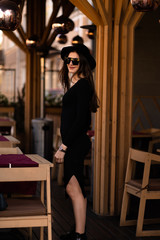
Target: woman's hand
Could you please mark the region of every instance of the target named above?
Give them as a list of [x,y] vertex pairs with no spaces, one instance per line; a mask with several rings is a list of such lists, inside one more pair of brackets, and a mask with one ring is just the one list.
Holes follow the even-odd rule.
[[56,162],[59,163],[63,163],[64,161],[64,157],[65,153],[59,150],[57,150],[57,152],[55,154]]
[[67,146],[66,146],[63,144],[62,143],[59,149],[58,149],[55,155],[56,161],[58,163],[63,163],[64,162],[64,158],[66,150],[67,150]]

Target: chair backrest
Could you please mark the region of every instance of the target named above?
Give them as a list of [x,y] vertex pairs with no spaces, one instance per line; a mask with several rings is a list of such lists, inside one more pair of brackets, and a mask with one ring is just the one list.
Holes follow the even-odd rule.
[[[154,154],[131,148],[130,148],[129,152],[127,168],[126,177],[125,182],[127,182],[131,180],[132,178],[136,178],[137,174],[137,170],[138,171],[142,170],[142,187],[147,186],[145,185],[149,183],[150,172],[151,168],[151,164],[160,164],[160,155]],[[136,167],[135,163],[140,163],[144,165],[143,168],[143,169],[139,167]]]

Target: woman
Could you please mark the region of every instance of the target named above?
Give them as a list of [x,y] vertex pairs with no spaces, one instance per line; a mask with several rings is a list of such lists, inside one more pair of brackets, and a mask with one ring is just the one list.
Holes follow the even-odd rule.
[[86,240],[87,238],[85,231],[87,201],[84,189],[83,168],[84,159],[91,146],[90,140],[87,134],[86,134],[91,124],[91,112],[96,112],[98,107],[98,99],[96,94],[93,80],[92,71],[96,65],[95,61],[87,47],[83,44],[81,45],[71,46],[63,48],[61,52],[61,57],[64,62],[60,75],[60,79],[64,88],[65,92],[63,99],[63,103],[61,119],[61,129],[62,143],[55,155],[56,161],[58,163],[64,162],[64,182],[67,196],[71,197],[75,221],[75,226],[74,230],[60,237],[64,240]]

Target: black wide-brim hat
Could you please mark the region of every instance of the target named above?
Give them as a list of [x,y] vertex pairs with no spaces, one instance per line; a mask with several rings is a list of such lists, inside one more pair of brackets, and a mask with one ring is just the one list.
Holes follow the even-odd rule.
[[66,56],[68,56],[70,52],[77,52],[78,54],[82,54],[87,60],[90,66],[91,70],[93,70],[96,66],[96,62],[92,55],[91,54],[89,49],[83,44],[77,44],[77,45],[65,47],[61,50],[61,58],[64,60]]

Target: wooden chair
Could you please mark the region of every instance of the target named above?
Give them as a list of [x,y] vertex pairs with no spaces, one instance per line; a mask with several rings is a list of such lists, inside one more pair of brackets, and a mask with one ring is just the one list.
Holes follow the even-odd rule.
[[[136,236],[160,236],[160,230],[144,230],[143,228],[143,224],[152,224],[156,222],[155,219],[144,219],[145,210],[146,204],[146,200],[160,199],[160,179],[154,178],[150,178],[150,173],[151,165],[154,164],[160,164],[160,156],[158,155],[147,152],[145,152],[131,148],[130,148],[129,152],[127,169],[126,174],[124,191],[123,196],[121,213],[120,220],[120,226],[127,226],[137,224],[136,231]],[[135,195],[134,196],[139,198],[140,200],[137,220],[127,220],[127,214],[130,197],[131,195]],[[143,175],[142,179],[136,179],[133,177],[137,174],[134,173],[135,169],[135,164],[138,162],[144,165],[143,174]]]
[[[12,197],[7,199],[8,207],[6,211],[2,211],[0,215],[0,228],[29,228],[30,239],[32,239],[32,227],[40,227],[40,240],[44,240],[44,227],[47,227],[48,233],[48,240],[52,240],[52,227],[51,210],[50,173],[50,168],[54,165],[40,156],[35,154],[31,154],[27,156],[33,161],[38,163],[38,167],[22,167],[4,168],[0,168],[0,182],[29,182],[36,181],[41,183],[40,190],[40,196],[27,198],[23,197]],[[15,147],[12,152],[13,154],[17,152]],[[11,147],[6,150],[11,152]],[[5,152],[4,149],[0,149],[1,152]],[[18,148],[17,153],[19,153]]]

